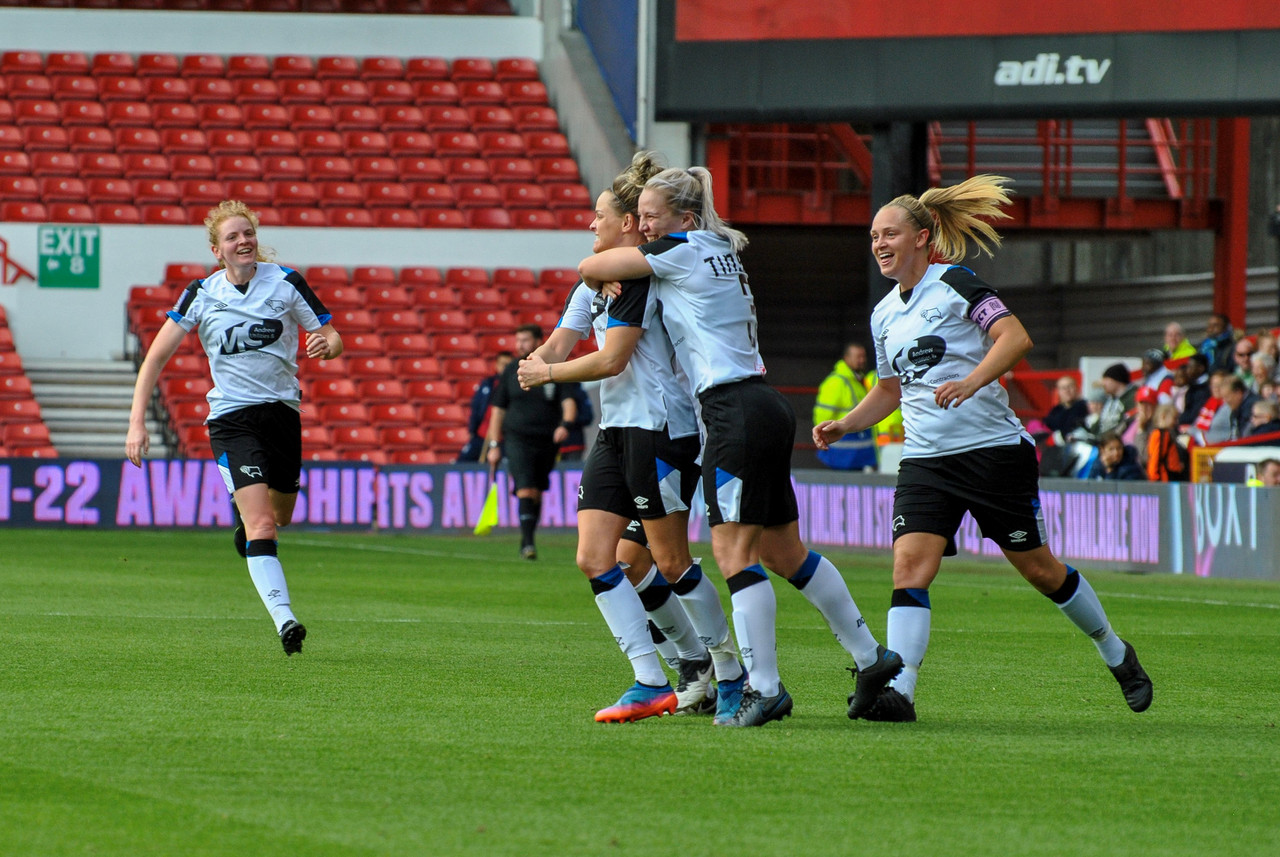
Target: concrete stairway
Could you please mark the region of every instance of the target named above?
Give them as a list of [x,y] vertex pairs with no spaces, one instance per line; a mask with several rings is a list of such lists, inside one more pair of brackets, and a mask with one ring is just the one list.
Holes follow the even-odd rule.
[[[26,362],[26,372],[59,456],[66,458],[123,458],[136,369],[130,360],[83,361],[79,360],[31,360]],[[169,457],[170,451],[164,442],[163,425],[153,418],[148,421],[152,457]]]

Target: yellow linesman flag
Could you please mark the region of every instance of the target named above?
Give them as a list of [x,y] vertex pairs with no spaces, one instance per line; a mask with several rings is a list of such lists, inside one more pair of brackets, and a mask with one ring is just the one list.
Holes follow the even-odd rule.
[[498,487],[496,482],[491,482],[487,497],[473,531],[475,535],[483,536],[488,534],[498,523]]

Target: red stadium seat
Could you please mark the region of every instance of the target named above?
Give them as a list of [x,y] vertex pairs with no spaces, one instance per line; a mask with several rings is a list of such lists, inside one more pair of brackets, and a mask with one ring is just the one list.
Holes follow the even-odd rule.
[[419,57],[406,60],[404,78],[411,81],[426,80],[448,80],[450,70],[448,61],[441,57]]
[[[202,154],[207,152],[209,148],[209,143],[207,135],[197,128],[171,128],[164,131],[160,139],[160,151],[171,156],[177,154]],[[126,132],[138,131],[146,129],[121,129]]]
[[[142,101],[120,101],[106,104],[106,118],[105,123],[109,128],[116,129],[131,127],[149,129],[160,126],[156,124],[158,120],[151,106]],[[192,109],[192,124],[185,127],[194,126],[194,112]],[[176,127],[175,123],[163,127]],[[165,105],[169,107],[175,105]]]
[[381,446],[377,430],[367,425],[341,425],[334,427],[332,431],[335,446],[341,451],[357,448],[375,449]]
[[[13,103],[13,123],[19,126],[36,125],[53,125],[62,121],[62,111],[58,104],[52,100],[33,99],[24,101],[17,101]],[[102,105],[96,105],[100,110]],[[8,102],[4,102],[8,108]]]
[[104,127],[93,127],[75,126],[70,128],[68,143],[69,150],[74,153],[113,152],[115,148],[115,140],[111,130]]
[[324,210],[317,207],[307,207],[297,206],[282,209],[282,215],[285,225],[303,227],[325,227],[329,226],[328,217]]
[[421,315],[416,309],[384,309],[373,312],[378,324],[378,329],[387,333],[408,332],[421,332],[424,327]]
[[426,119],[421,109],[410,104],[390,104],[378,108],[380,119],[380,128],[385,133],[390,133],[396,131],[418,131],[426,126]]
[[364,187],[356,182],[331,181],[325,181],[318,184],[320,208],[357,207],[364,203]]
[[336,115],[334,109],[325,104],[293,104],[288,107],[289,120],[288,124],[290,129],[296,132],[307,130],[331,130],[336,122]]
[[[354,177],[354,168],[350,160],[341,156],[310,157],[307,161],[307,167],[308,177],[314,182],[335,182],[348,181]],[[323,196],[324,191],[320,189]]]
[[305,181],[308,175],[306,162],[301,158],[294,155],[267,155],[261,157],[263,179],[267,181]]
[[58,126],[48,125],[40,125],[36,126],[27,126],[20,129],[25,148],[29,153],[40,151],[67,151],[69,147],[69,136],[65,129]]
[[522,289],[532,289],[537,287],[537,276],[531,269],[507,267],[494,269],[491,279],[493,287],[501,290]]
[[502,309],[494,309],[484,310],[476,309],[470,313],[473,329],[481,333],[498,332],[509,333],[513,331],[517,325],[516,316],[510,310]]
[[390,208],[380,208],[374,210],[375,218],[378,228],[422,228],[422,220],[418,213],[412,209]]
[[39,179],[40,195],[42,200],[48,203],[52,202],[83,201],[87,198],[87,189],[85,184],[81,179],[73,177],[50,177]]
[[[11,176],[34,176],[32,159],[24,151],[0,151],[0,175]],[[74,165],[70,171],[74,172]]]
[[468,227],[478,229],[509,229],[514,227],[514,222],[510,213],[504,208],[485,207],[469,208],[465,213]]
[[534,60],[527,58],[510,57],[499,59],[494,65],[494,79],[501,81],[507,81],[518,80],[523,81],[538,80],[539,76],[537,64]]
[[362,130],[378,130],[381,126],[382,117],[378,110],[373,107],[365,105],[345,104],[337,107],[335,111],[335,120],[332,127],[339,131]]
[[459,103],[459,89],[452,81],[435,79],[422,79],[415,84],[415,93],[414,104],[420,107],[432,105],[455,105]]
[[495,183],[519,183],[530,184],[536,182],[537,178],[536,168],[532,160],[522,157],[498,157],[488,159],[491,176],[491,180]]
[[378,328],[377,323],[373,315],[369,310],[361,308],[357,309],[342,309],[334,307],[331,309],[333,317],[333,324],[343,333],[350,331],[376,332]]
[[34,398],[0,398],[0,424],[42,421],[43,417],[39,404]]
[[454,229],[466,229],[469,225],[467,217],[462,211],[452,208],[425,208],[420,210],[423,228]]
[[215,171],[218,176],[230,180],[256,180],[262,177],[263,167],[261,161],[255,156],[248,154],[222,155],[215,159]]
[[546,209],[528,208],[515,208],[511,212],[512,227],[518,229],[530,229],[553,230],[561,228],[555,212]]
[[342,104],[371,104],[372,95],[369,85],[357,79],[328,79],[323,81],[324,97],[324,102],[330,106],[336,106]]
[[335,131],[306,130],[298,133],[298,153],[304,157],[322,155],[344,155],[344,141],[342,135]]
[[395,359],[397,376],[406,380],[406,390],[409,384],[417,380],[439,380],[443,378],[443,367],[439,359],[434,356],[425,357],[411,356],[402,356]]
[[354,79],[358,77],[360,72],[359,64],[353,56],[322,56],[315,63],[315,77],[320,80],[337,79]]
[[323,84],[316,79],[291,78],[279,80],[279,100],[282,105],[323,104],[325,99],[325,90]]
[[226,76],[233,79],[238,78],[267,78],[272,76],[272,63],[265,55],[253,54],[233,55],[227,59],[226,68]]
[[30,158],[31,164],[31,174],[37,178],[49,176],[62,176],[71,177],[79,175],[79,157],[66,151],[40,151],[32,153]]
[[87,54],[80,52],[56,52],[48,54],[45,60],[46,73],[50,76],[84,76],[90,74],[90,63]]
[[224,78],[202,77],[200,78],[192,78],[190,82],[191,98],[193,103],[229,103],[236,100],[236,90],[234,85]]
[[464,182],[454,185],[458,208],[464,209],[501,207],[504,203],[502,194],[497,185],[480,182]]
[[[62,103],[61,115],[63,124],[70,126],[104,126],[106,121],[106,114],[102,104],[96,101],[69,100]],[[29,102],[35,104],[52,103],[54,102]]]
[[429,434],[433,454],[439,457],[446,457],[451,454],[455,455],[470,441],[470,435],[465,427],[453,425],[454,426],[435,426],[430,429]]
[[188,221],[186,210],[177,204],[153,204],[141,206],[141,215],[144,223],[156,225],[186,225]]
[[33,398],[32,387],[29,378],[25,375],[12,375],[0,376],[0,398],[28,400]]
[[246,124],[245,113],[237,104],[206,103],[199,105],[197,125],[206,132],[212,129],[235,129],[243,131]]
[[213,54],[188,54],[181,59],[179,70],[181,76],[191,78],[226,78],[226,64],[221,55]]
[[315,61],[308,55],[282,55],[275,57],[272,61],[271,75],[277,79],[292,78],[314,79],[317,71]]
[[[384,447],[389,450],[393,450],[409,448],[426,448],[428,444],[427,436],[424,430],[415,425],[405,424],[392,424],[379,430],[379,437]],[[391,405],[386,407],[412,410],[411,406],[403,405]]]
[[154,105],[165,102],[178,102],[189,103],[193,96],[192,84],[188,79],[179,77],[157,77],[147,79],[147,86],[146,101]]
[[227,108],[233,108],[241,113],[243,117],[241,124],[244,129],[251,132],[262,130],[284,130],[288,128],[290,123],[290,113],[284,106],[274,103],[250,103],[241,108],[234,105],[226,105]]
[[435,354],[447,358],[477,356],[481,353],[480,344],[475,334],[467,333],[439,333],[433,336],[433,349]]
[[195,154],[175,154],[170,158],[171,164],[171,177],[176,180],[207,178],[214,176],[214,163],[211,157],[203,153]]
[[343,134],[345,152],[351,157],[389,155],[391,148],[388,136],[379,131],[361,130],[363,131],[350,131]]
[[53,89],[49,79],[42,74],[12,74],[5,77],[9,99],[16,101],[29,99],[42,100],[52,100]]
[[426,126],[431,133],[439,134],[453,132],[471,132],[471,117],[469,111],[459,106],[453,105],[436,105],[427,108],[425,115]]
[[97,178],[88,180],[86,187],[86,200],[92,204],[107,203],[112,204],[131,203],[135,195],[134,185],[132,181],[121,178]]
[[292,130],[278,129],[263,129],[252,132],[254,140],[254,153],[260,157],[271,155],[296,155],[300,153],[300,139]]
[[430,403],[438,403],[445,404],[459,402],[459,394],[453,382],[435,377],[429,377],[408,381],[405,386],[406,395],[409,401],[421,404]]
[[170,174],[171,168],[168,157],[158,153],[131,153],[124,156],[122,161],[124,177],[133,179],[166,177]]
[[436,145],[434,137],[427,132],[401,131],[392,131],[387,137],[391,155],[398,158],[433,158],[436,154]]
[[569,209],[559,209],[554,212],[560,229],[588,229],[595,218],[594,211]]
[[282,97],[280,86],[274,79],[267,77],[245,77],[234,81],[236,103],[242,105],[256,103],[279,104]]
[[415,209],[431,208],[436,209],[454,209],[457,201],[452,185],[427,182],[419,182],[409,186],[411,198],[410,205]]
[[271,186],[265,182],[252,180],[229,180],[226,184],[227,198],[242,201],[256,210],[265,207],[269,207],[273,204],[274,198]]
[[406,399],[404,384],[399,379],[391,377],[382,377],[378,378],[368,378],[357,382],[357,387],[360,397],[366,404],[385,403],[404,403]]
[[0,74],[22,74],[45,75],[45,61],[41,54],[33,51],[5,51],[0,56]]
[[[383,156],[362,156],[352,158],[353,176],[356,181],[371,182],[399,182],[399,166],[395,159]],[[407,199],[407,188],[405,191]]]
[[55,101],[87,101],[98,102],[100,98],[100,90],[98,80],[88,76],[63,76],[51,78],[52,96]]
[[314,425],[312,426],[303,426],[301,430],[302,445],[304,449],[330,448],[334,445],[333,430],[327,425]]
[[90,67],[90,74],[96,77],[107,76],[119,76],[124,75],[131,76],[136,73],[136,63],[133,55],[126,53],[100,53],[93,56]]
[[191,179],[179,183],[181,195],[181,204],[186,205],[215,206],[227,198],[227,188],[224,182],[212,179]]
[[7,201],[40,201],[40,187],[36,179],[29,176],[8,176],[0,178],[0,199]]
[[[424,423],[431,425],[453,425],[464,426],[467,421],[468,414],[462,405],[454,403],[439,403],[437,404],[423,404],[420,410]],[[477,358],[476,362],[483,365],[484,361]],[[488,371],[488,367],[484,366],[485,370]]]
[[515,129],[520,132],[541,131],[559,131],[559,118],[554,108],[548,106],[534,105],[517,106],[514,111],[515,119]]
[[206,132],[209,146],[207,150],[212,156],[227,155],[245,155],[252,154],[254,150],[254,140],[248,131],[230,128],[217,128]]
[[306,268],[303,272],[304,277],[312,287],[326,287],[338,285],[350,285],[350,274],[346,267],[337,265],[313,265]]
[[412,83],[404,80],[374,80],[369,85],[370,93],[368,103],[376,107],[391,105],[397,105],[414,106],[417,95],[417,91]]
[[[355,398],[341,400],[327,400],[318,407],[321,422],[332,427],[357,426],[368,426],[370,418],[368,406]],[[354,382],[350,382],[354,391]]]
[[134,205],[122,203],[104,203],[92,205],[94,221],[103,223],[124,224],[139,224],[143,222],[140,209]]
[[549,104],[546,86],[537,80],[516,80],[503,83],[505,102],[510,106],[516,107],[524,105],[543,106]]
[[377,226],[376,220],[371,212],[363,208],[349,207],[330,207],[325,209],[328,225],[333,227],[356,228],[373,228]]
[[274,186],[275,194],[275,205],[285,207],[294,207],[317,208],[319,203],[319,194],[316,186],[308,182],[292,181],[277,181]]
[[172,77],[179,75],[180,65],[177,55],[169,53],[145,53],[138,56],[136,62],[136,74],[140,77]]
[[[503,204],[509,209],[528,208],[545,209],[548,205],[549,200],[548,194],[542,185],[526,183],[508,183],[499,186]],[[574,187],[566,185],[562,187]]]

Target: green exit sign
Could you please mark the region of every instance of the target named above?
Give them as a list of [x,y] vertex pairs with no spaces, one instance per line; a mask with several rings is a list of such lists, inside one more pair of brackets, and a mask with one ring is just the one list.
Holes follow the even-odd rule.
[[100,232],[98,226],[41,225],[38,234],[39,260],[39,286],[43,288],[100,288]]

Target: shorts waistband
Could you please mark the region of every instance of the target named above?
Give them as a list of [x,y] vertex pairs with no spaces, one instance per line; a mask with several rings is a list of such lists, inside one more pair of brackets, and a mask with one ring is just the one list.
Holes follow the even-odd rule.
[[766,384],[764,377],[760,375],[754,375],[743,379],[716,385],[708,388],[697,395],[699,402],[702,402],[712,395],[731,390],[736,387],[747,384]]

